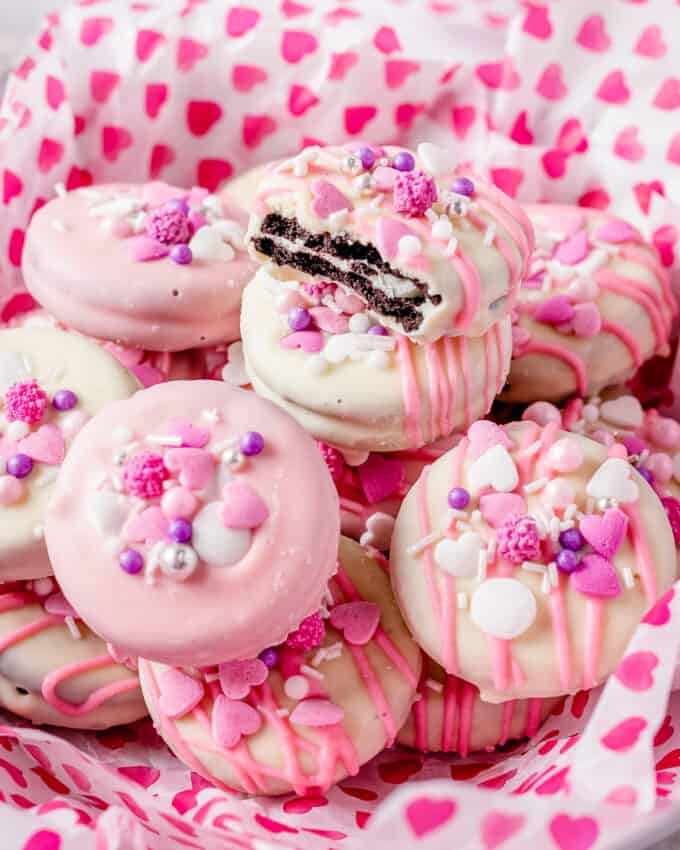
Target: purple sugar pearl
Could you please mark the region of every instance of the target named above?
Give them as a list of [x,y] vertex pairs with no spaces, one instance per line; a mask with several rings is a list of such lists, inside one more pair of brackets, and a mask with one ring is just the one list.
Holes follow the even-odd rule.
[[143,569],[144,563],[143,557],[139,551],[130,548],[122,551],[119,556],[119,564],[122,570],[131,575],[137,574]]
[[579,529],[574,527],[561,532],[559,536],[559,543],[564,549],[574,551],[574,552],[578,551],[584,546],[585,542],[582,534]]
[[254,456],[260,454],[264,447],[264,439],[261,433],[254,431],[248,431],[241,436],[240,443],[240,449],[244,456]]
[[368,330],[368,334],[379,335],[388,335],[387,329],[380,325],[372,325]]
[[654,480],[654,475],[652,471],[648,468],[640,465],[637,469],[638,473],[646,480],[648,484],[652,485]]
[[190,208],[188,203],[186,199],[182,198],[177,198],[169,201],[166,206],[171,209],[179,211],[185,215],[189,215]]
[[475,193],[475,186],[473,181],[466,177],[458,177],[453,180],[450,186],[450,191],[456,194],[462,195],[470,197]]
[[573,572],[579,568],[580,564],[580,560],[576,553],[569,549],[563,549],[557,554],[556,561],[557,566],[560,571],[568,574]]
[[179,518],[174,520],[169,524],[168,533],[170,539],[177,543],[188,543],[192,538],[192,525],[190,521],[184,518]]
[[52,404],[55,409],[61,411],[68,411],[75,407],[78,402],[78,397],[74,392],[68,389],[61,389],[55,393],[52,400]]
[[360,160],[364,169],[368,170],[372,168],[376,160],[375,152],[370,147],[361,147],[356,154]]
[[415,160],[412,154],[407,151],[401,151],[395,155],[392,161],[392,167],[397,170],[403,172],[413,171],[415,164]]
[[449,491],[447,500],[450,508],[457,510],[462,510],[466,508],[470,501],[470,493],[465,488],[459,487],[454,487]]
[[278,662],[278,654],[277,650],[273,647],[269,647],[261,652],[258,658],[265,664],[267,668],[271,669],[275,667]]
[[303,331],[308,328],[311,323],[312,316],[307,309],[301,306],[291,307],[288,313],[288,326],[294,331]]
[[31,474],[33,467],[33,460],[28,455],[21,453],[17,453],[9,458],[7,461],[6,468],[8,474],[19,479],[25,478]]
[[183,265],[191,263],[193,258],[192,252],[188,244],[183,243],[173,246],[170,252],[170,257],[176,264]]

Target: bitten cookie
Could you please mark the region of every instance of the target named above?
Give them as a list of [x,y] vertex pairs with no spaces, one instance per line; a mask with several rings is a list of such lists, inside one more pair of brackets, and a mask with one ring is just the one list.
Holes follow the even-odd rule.
[[420,655],[399,614],[384,569],[355,542],[341,538],[338,569],[329,586],[323,614],[310,619],[282,645],[270,648],[258,657],[191,671],[140,660],[140,675],[146,700],[159,733],[179,758],[218,787],[258,794],[306,793],[324,791],[344,777],[356,774],[361,766],[394,741],[410,710],[420,674]]
[[46,510],[58,472],[77,434],[89,418],[113,401],[127,398],[139,388],[136,379],[102,348],[78,336],[53,329],[0,329],[0,581],[47,576],[52,572],[43,537]]
[[256,268],[242,245],[246,216],[240,209],[201,189],[185,190],[158,182],[141,185],[107,184],[75,190],[50,201],[34,215],[27,232],[22,268],[27,288],[39,303],[66,325],[85,334],[126,346],[154,351],[178,351],[238,339],[241,292]]
[[644,478],[625,459],[625,449],[613,446],[610,453],[596,441],[560,430],[559,424],[514,423],[503,427],[485,421],[476,423],[457,447],[426,469],[401,506],[392,540],[391,573],[398,602],[418,644],[450,673],[477,685],[484,700],[494,702],[526,697],[550,697],[594,687],[615,669],[629,640],[648,607],[674,583],[677,572],[673,535],[664,508]]
[[316,444],[290,417],[258,396],[217,381],[174,381],[143,390],[124,403],[113,404],[86,425],[61,470],[47,517],[46,539],[53,567],[63,592],[90,627],[123,653],[173,664],[204,665],[255,655],[270,644],[280,642],[304,617],[318,610],[327,583],[335,568],[339,530],[338,497]]
[[501,397],[510,402],[554,401],[575,393],[585,396],[628,379],[650,356],[666,352],[672,317],[678,312],[667,275],[654,250],[629,223],[601,211],[568,206],[537,204],[525,207],[535,229],[537,244],[530,272],[519,291],[513,331],[513,355],[508,388]]
[[355,145],[307,148],[291,160],[271,165],[260,181],[247,237],[255,256],[323,280],[329,280],[359,297],[372,317],[381,324],[418,342],[432,342],[447,335],[479,336],[508,313],[533,247],[533,231],[523,210],[512,199],[479,178],[458,172],[451,152],[424,142],[416,153],[391,146]]

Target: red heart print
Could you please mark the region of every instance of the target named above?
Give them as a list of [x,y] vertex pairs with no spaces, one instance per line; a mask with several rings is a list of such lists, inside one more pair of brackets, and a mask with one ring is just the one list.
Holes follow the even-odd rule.
[[411,127],[413,122],[418,115],[424,111],[426,107],[426,103],[404,103],[398,105],[395,109],[394,119],[397,126],[407,129]]
[[383,26],[377,30],[374,36],[373,42],[376,48],[382,53],[389,54],[395,51],[401,50],[401,45],[397,36],[393,28],[387,26]]
[[199,185],[207,189],[211,192],[217,190],[221,183],[231,177],[233,173],[233,166],[229,161],[222,159],[205,159],[199,161],[197,168],[197,181]]
[[199,101],[190,101],[187,106],[187,124],[190,131],[193,135],[201,137],[207,134],[221,118],[223,113],[221,106],[217,103],[213,101]]
[[615,726],[601,738],[601,742],[607,749],[618,752],[629,750],[637,744],[640,736],[647,726],[647,719],[640,717],[630,717],[619,723]]
[[61,162],[63,156],[64,150],[63,144],[56,140],[45,137],[42,141],[39,149],[38,158],[38,167],[41,173],[46,174],[55,166]]
[[11,296],[2,309],[0,313],[0,321],[7,323],[12,319],[19,315],[27,312],[33,309],[37,306],[35,300],[28,293],[22,292],[18,292]]
[[377,107],[370,105],[358,105],[351,107],[346,107],[344,115],[344,122],[347,133],[351,135],[356,135],[362,132],[367,124],[377,115]]
[[636,692],[640,692],[650,689],[654,684],[653,673],[659,662],[657,654],[647,651],[638,651],[624,657],[620,663],[615,673],[616,678],[628,689]]
[[165,39],[162,34],[154,30],[142,29],[137,33],[136,44],[135,48],[137,57],[140,62],[145,62],[149,60],[155,50]]
[[421,838],[446,825],[456,815],[457,805],[453,799],[427,797],[418,798],[408,804],[405,810],[406,821],[416,838]]
[[74,135],[77,136],[81,135],[85,128],[86,124],[84,117],[76,114],[74,117]]
[[634,48],[634,52],[640,55],[650,58],[658,58],[664,55],[667,51],[667,46],[662,36],[661,29],[658,25],[651,25],[643,30]]
[[555,180],[565,176],[569,153],[562,150],[554,149],[545,152],[541,158],[541,163],[547,175]]
[[672,110],[680,107],[680,80],[674,77],[670,77],[663,82],[657,92],[652,102],[658,108],[665,110]]
[[313,34],[305,31],[290,30],[283,33],[281,45],[281,53],[285,61],[291,64],[297,64],[308,55],[314,52],[318,46],[318,40]]
[[306,796],[294,798],[286,801],[282,807],[286,813],[295,814],[306,814],[314,808],[327,806],[328,802],[327,798],[319,795],[306,795]]
[[526,822],[525,815],[499,811],[490,811],[483,819],[481,825],[481,834],[484,850],[495,850],[519,832]]
[[619,105],[627,102],[630,97],[630,91],[627,85],[622,71],[616,70],[608,74],[602,81],[596,92],[596,97],[608,103]]
[[277,127],[275,120],[270,115],[244,115],[242,127],[242,138],[245,146],[250,149],[258,147],[265,137],[273,133]]
[[474,124],[476,117],[476,108],[471,105],[452,107],[451,115],[454,132],[458,139],[463,140],[466,136],[470,128]]
[[515,197],[520,186],[523,181],[523,171],[513,168],[492,168],[490,171],[491,179],[495,185],[511,197]]
[[603,187],[597,187],[586,192],[581,195],[578,200],[578,205],[583,207],[602,210],[606,210],[610,203],[610,196]]
[[65,98],[65,92],[63,83],[60,79],[56,78],[49,74],[46,79],[45,92],[46,100],[51,109],[57,110]]
[[196,63],[207,56],[209,52],[208,45],[188,37],[179,38],[176,54],[176,66],[179,71],[191,71]]
[[422,761],[415,758],[405,758],[383,763],[378,765],[378,773],[382,781],[389,784],[402,784],[410,779],[410,778],[421,770],[423,766]]
[[551,796],[561,792],[568,790],[567,776],[569,772],[569,767],[566,767],[550,776],[534,788],[534,792],[540,796]]
[[95,17],[84,20],[81,25],[80,36],[81,43],[86,46],[91,46],[96,45],[101,38],[113,29],[114,22],[112,18],[104,17]]
[[599,829],[596,821],[590,817],[574,818],[567,814],[559,814],[550,821],[549,831],[559,850],[589,850],[595,843],[599,834]]
[[257,84],[265,82],[268,78],[268,74],[264,69],[257,66],[236,64],[232,67],[232,84],[237,91],[246,93],[251,91]]
[[556,143],[559,149],[569,153],[580,153],[585,152],[588,148],[588,142],[583,130],[581,122],[575,118],[569,118],[564,122],[559,131]]
[[664,266],[669,267],[673,266],[675,261],[674,250],[675,243],[677,242],[677,229],[672,225],[663,225],[652,232],[652,241],[659,255],[660,260]]
[[293,84],[290,88],[289,92],[288,105],[289,112],[296,117],[300,116],[319,103],[319,98],[309,89],[305,86],[300,84]]
[[127,128],[109,125],[102,127],[101,134],[102,153],[105,159],[111,162],[116,162],[122,152],[131,147],[132,143],[132,137]]
[[152,149],[149,162],[149,175],[151,179],[157,179],[165,167],[172,164],[175,160],[176,156],[173,148],[164,144],[157,144]]
[[275,834],[282,833],[289,833],[294,834],[298,832],[298,830],[292,827],[288,826],[259,813],[256,813],[254,819],[257,823],[265,829]]
[[532,3],[527,3],[527,11],[522,26],[523,31],[539,39],[544,40],[549,39],[553,31],[548,9],[545,5]]
[[585,19],[582,24],[576,37],[576,42],[583,47],[594,52],[605,52],[611,45],[611,40],[606,30],[604,18],[600,15],[592,15]]
[[53,41],[51,33],[48,29],[44,29],[41,33],[38,39],[38,45],[45,51],[49,51],[52,45]]
[[150,788],[160,777],[160,770],[142,765],[132,765],[117,768],[117,772],[144,788]]
[[90,76],[90,90],[92,98],[99,103],[106,103],[114,90],[120,82],[120,75],[114,72],[102,71],[93,71]]
[[634,126],[629,126],[622,129],[615,139],[613,149],[615,154],[621,158],[631,162],[637,162],[644,158],[646,152],[645,147],[638,141],[638,127]]
[[156,118],[167,99],[168,93],[168,86],[164,83],[149,83],[145,89],[145,110],[148,116],[152,119]]
[[534,136],[527,124],[527,120],[528,114],[527,110],[524,110],[519,113],[510,132],[510,138],[519,144],[525,145],[533,143]]
[[512,63],[511,58],[506,58],[505,60],[493,63],[485,63],[478,66],[475,71],[476,75],[485,86],[491,89],[496,89],[511,90],[517,88],[520,83],[520,78]]
[[23,181],[14,172],[9,169],[5,169],[3,173],[3,204],[8,205],[12,199],[20,195],[23,189]]
[[25,237],[25,232],[20,229],[16,228],[11,231],[8,247],[8,257],[11,264],[16,267],[20,267],[23,248]]
[[680,749],[674,749],[665,755],[656,765],[656,770],[660,771],[680,768]]
[[551,63],[546,66],[538,80],[535,87],[538,94],[549,100],[554,101],[559,100],[565,97],[568,91],[562,76],[562,66],[558,63]]
[[340,80],[344,79],[349,70],[358,63],[358,54],[352,51],[337,53],[332,53],[330,59],[330,65],[328,75],[328,79],[333,80]]
[[420,63],[407,60],[386,60],[384,70],[385,81],[388,88],[395,89],[401,87],[407,78],[411,75],[419,71],[421,67]]
[[66,190],[71,191],[74,189],[92,185],[93,179],[92,173],[85,169],[81,169],[74,165],[70,170],[65,182]]
[[[22,850],[60,850],[62,844],[60,836],[55,832],[51,830],[46,830],[40,829],[29,838],[23,846]],[[64,785],[65,789],[57,793],[68,793],[69,789]]]
[[671,739],[674,733],[674,728],[671,715],[666,715],[663,723],[655,735],[653,743],[654,747],[661,747]]
[[241,37],[255,27],[260,17],[260,13],[256,9],[245,7],[233,7],[228,11],[226,22],[226,31],[229,36],[234,37]]

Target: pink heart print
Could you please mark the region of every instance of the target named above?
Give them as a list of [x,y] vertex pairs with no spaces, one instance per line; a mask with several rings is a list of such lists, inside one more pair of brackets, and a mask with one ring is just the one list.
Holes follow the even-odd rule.
[[165,455],[164,464],[169,471],[178,474],[180,484],[190,490],[200,490],[207,486],[213,475],[215,467],[215,461],[211,453],[203,449],[193,448],[177,448],[169,450]]
[[230,699],[239,700],[248,696],[251,688],[263,684],[268,675],[268,668],[259,658],[226,662],[219,665],[219,680],[224,694]]
[[347,210],[351,209],[351,203],[343,193],[329,181],[319,179],[312,182],[311,186],[312,198],[312,210],[320,219],[326,219],[333,213],[343,210]]
[[214,703],[212,715],[212,731],[213,737],[218,745],[227,749],[233,749],[240,741],[241,737],[248,736],[254,734],[260,729],[262,721],[259,712],[246,703],[238,700],[231,700],[223,695],[218,695]]
[[615,726],[607,733],[601,739],[603,746],[612,751],[620,752],[628,750],[637,744],[640,736],[646,728],[648,724],[646,719],[641,717],[630,717],[619,723]]
[[185,715],[192,711],[201,701],[204,695],[204,686],[201,681],[177,669],[170,668],[163,671],[158,678],[158,682],[160,693],[158,704],[160,711],[165,715],[171,718],[177,718]]
[[365,645],[373,638],[380,621],[380,610],[377,604],[364,600],[339,604],[332,609],[330,616],[330,621],[333,626],[343,632],[345,639],[353,645]]
[[569,91],[563,80],[561,66],[557,63],[550,63],[545,68],[536,85],[536,91],[546,99],[554,101],[564,98]]
[[587,816],[578,818],[574,818],[567,814],[558,814],[551,821],[549,827],[550,834],[559,850],[589,850],[595,843],[599,834],[599,829],[596,820]]
[[524,826],[526,819],[525,815],[498,811],[491,811],[483,818],[481,826],[481,834],[484,850],[495,850],[511,838]]
[[284,32],[282,39],[281,50],[282,55],[286,62],[293,64],[300,62],[307,55],[314,52],[318,46],[318,40],[313,34],[305,31],[295,31],[292,30]]
[[638,651],[624,657],[615,672],[616,678],[628,689],[636,692],[640,692],[650,689],[654,683],[653,672],[658,665],[659,661],[655,653],[647,651]]
[[596,554],[592,553],[583,557],[581,562],[582,566],[570,576],[571,583],[576,590],[585,595],[597,598],[614,598],[622,592],[621,582],[615,569],[609,561]]
[[628,517],[622,510],[609,508],[603,515],[594,514],[585,516],[580,520],[579,529],[586,540],[599,555],[610,560],[617,552],[626,535],[628,527]]
[[370,454],[367,460],[359,467],[358,472],[362,489],[369,504],[375,504],[384,500],[398,492],[404,483],[406,475],[406,469],[403,461],[397,458],[384,457],[378,454]]
[[445,825],[455,816],[457,809],[455,801],[449,799],[428,797],[424,796],[416,799],[409,803],[405,810],[405,816],[408,824],[415,837],[420,839]]
[[64,438],[62,432],[55,425],[43,425],[36,431],[21,440],[18,445],[19,452],[26,454],[34,460],[50,465],[57,466],[63,462],[66,450]]
[[255,529],[264,523],[269,515],[269,509],[257,492],[247,483],[234,481],[225,485],[222,492],[223,501],[220,511],[222,522],[226,528],[239,529]]
[[585,19],[576,37],[577,43],[589,50],[596,52],[604,52],[611,46],[611,40],[606,30],[604,18],[600,15],[593,15]]

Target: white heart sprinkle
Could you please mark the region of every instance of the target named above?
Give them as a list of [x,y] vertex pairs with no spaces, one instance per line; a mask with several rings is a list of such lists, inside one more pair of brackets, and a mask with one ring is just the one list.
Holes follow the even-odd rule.
[[13,351],[0,351],[0,395],[4,395],[8,388],[15,383],[30,378],[30,373],[26,358],[22,355]]
[[394,527],[395,521],[393,517],[383,512],[376,512],[369,517],[366,521],[366,531],[361,535],[359,543],[363,546],[370,546],[383,552],[388,552]]
[[502,444],[497,444],[488,449],[472,463],[468,471],[468,477],[471,489],[475,494],[488,485],[498,492],[511,492],[517,487],[519,480],[517,468],[508,450]]
[[643,424],[644,416],[644,411],[638,399],[631,395],[627,395],[615,399],[602,402],[599,409],[600,417],[613,425],[630,428],[638,428]]
[[440,541],[434,549],[434,560],[440,568],[451,575],[462,578],[472,577],[478,574],[479,556],[484,544],[481,535],[476,532],[464,532],[461,537],[455,540],[447,538]]
[[238,341],[229,345],[227,350],[228,362],[223,368],[222,373],[222,379],[226,382],[234,386],[244,386],[248,384],[249,380],[245,366],[245,361],[242,342]]
[[223,237],[217,228],[210,226],[204,226],[197,231],[190,241],[189,246],[194,259],[209,261],[221,261],[228,262],[234,259],[235,253],[231,245],[224,241]]
[[398,244],[398,255],[405,258],[410,258],[420,255],[422,248],[422,244],[420,240],[417,236],[411,234],[400,237]]
[[636,502],[639,497],[638,485],[631,478],[632,468],[629,463],[621,458],[608,458],[596,471],[588,482],[586,489],[587,495],[595,499],[614,499],[621,503]]
[[449,150],[428,142],[418,144],[417,153],[425,169],[435,176],[442,176],[453,172],[456,165],[456,160],[453,151]]
[[531,590],[518,580],[510,578],[491,578],[482,583],[473,593],[470,602],[470,618],[484,633],[499,639],[511,640],[525,633],[535,621],[537,612],[536,600]]
[[112,490],[102,489],[91,493],[87,503],[88,517],[91,524],[100,534],[107,536],[116,536],[120,534],[130,512],[130,506],[127,500],[123,495]]

